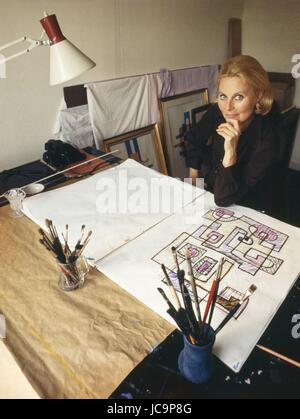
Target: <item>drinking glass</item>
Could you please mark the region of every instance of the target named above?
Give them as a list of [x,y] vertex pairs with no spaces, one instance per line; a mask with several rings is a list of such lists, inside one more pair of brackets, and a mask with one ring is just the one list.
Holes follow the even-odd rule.
[[26,193],[21,189],[17,188],[15,189],[11,189],[4,194],[4,196],[9,202],[11,210],[10,212],[10,216],[14,218],[17,218],[22,216],[23,215],[21,210],[22,210],[23,201],[26,196]]
[[59,280],[58,284],[60,288],[64,291],[71,291],[77,289],[82,288],[85,280],[85,276],[89,270],[89,266],[84,256],[80,256],[75,262],[67,263],[58,263],[59,271]]

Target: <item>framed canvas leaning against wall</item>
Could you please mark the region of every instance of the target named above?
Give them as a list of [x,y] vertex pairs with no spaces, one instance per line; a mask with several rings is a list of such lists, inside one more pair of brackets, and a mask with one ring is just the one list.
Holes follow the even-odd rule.
[[148,167],[167,175],[168,174],[163,151],[159,131],[157,124],[152,124],[152,125],[142,128],[104,140],[103,145],[104,152],[116,151],[117,156],[125,160],[129,158],[133,159]]
[[185,151],[183,138],[186,131],[192,127],[192,115],[193,109],[198,109],[204,105],[208,105],[208,89],[205,88],[194,91],[178,95],[168,97],[160,99],[161,120],[163,121],[164,144],[169,173],[171,176],[183,179],[188,177],[188,169],[185,163]]

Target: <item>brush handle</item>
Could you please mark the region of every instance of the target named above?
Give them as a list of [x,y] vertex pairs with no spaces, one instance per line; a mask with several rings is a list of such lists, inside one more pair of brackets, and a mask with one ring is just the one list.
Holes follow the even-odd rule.
[[177,318],[178,324],[179,324],[181,329],[186,336],[193,336],[194,339],[195,337],[192,329],[185,309],[181,308],[180,308],[177,313]]
[[171,302],[166,295],[163,289],[161,288],[157,288],[157,289],[160,293],[168,305],[170,309],[171,309],[174,314],[175,311],[175,313],[177,312],[175,308]]
[[186,318],[188,322],[193,335],[194,336],[199,335],[199,333],[197,333],[198,324],[194,313],[192,304],[190,296],[186,287],[184,283],[185,279],[185,273],[183,270],[179,270],[177,274],[181,291],[184,305]]
[[194,312],[192,303],[190,295],[188,290],[186,286],[184,284],[183,288],[184,292],[184,296],[186,311],[193,327],[195,334],[197,334],[198,325],[196,317]]
[[202,322],[202,318],[199,303],[197,289],[195,279],[193,274],[193,270],[190,255],[189,257],[188,250],[187,251],[187,257],[186,257],[188,268],[188,273],[190,281],[192,288],[194,299],[194,303],[196,308],[197,316],[199,324],[203,323]]
[[219,288],[219,284],[220,282],[218,279],[216,282],[216,285],[212,301],[211,306],[210,312],[209,314],[209,318],[207,324],[210,325],[212,320],[215,307],[217,300]]
[[203,319],[203,328],[206,321],[213,298],[215,292],[216,286],[217,285],[216,280],[214,280],[209,294],[208,300],[207,302],[205,311]]
[[216,330],[215,333],[216,334],[221,331],[226,324],[227,324],[240,308],[241,307],[241,303],[238,303],[227,315],[224,319],[220,324]]
[[191,335],[197,340],[200,336],[198,329],[198,325],[196,317],[193,308],[191,299],[188,291],[186,286],[183,283],[182,290],[182,294],[185,310],[186,317],[191,330]]
[[209,316],[208,323],[207,321],[208,326],[210,326],[212,319],[216,303],[218,295],[219,286],[221,279],[222,275],[222,271],[224,262],[224,258],[222,257],[219,263],[215,281],[215,288],[213,294],[212,299]]
[[163,271],[167,282],[171,293],[173,297],[176,302],[177,309],[178,309],[182,306],[181,305],[180,301],[173,284],[169,276],[164,264],[162,264],[161,267]]

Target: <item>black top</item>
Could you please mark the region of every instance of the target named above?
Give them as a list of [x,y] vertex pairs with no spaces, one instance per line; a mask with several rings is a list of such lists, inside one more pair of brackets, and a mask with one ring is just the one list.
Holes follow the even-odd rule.
[[186,136],[187,143],[186,156],[186,162],[188,167],[200,170],[200,176],[204,177],[207,189],[214,193],[216,206],[228,206],[234,203],[264,210],[267,203],[258,202],[259,197],[264,196],[263,202],[267,199],[266,191],[271,186],[272,170],[279,157],[280,139],[281,115],[277,104],[274,102],[271,111],[265,116],[256,114],[246,130],[241,134],[237,148],[237,161],[235,165],[225,168],[222,163],[224,155],[224,139],[216,133],[216,128],[222,123],[226,122],[217,104],[212,105],[195,127]]

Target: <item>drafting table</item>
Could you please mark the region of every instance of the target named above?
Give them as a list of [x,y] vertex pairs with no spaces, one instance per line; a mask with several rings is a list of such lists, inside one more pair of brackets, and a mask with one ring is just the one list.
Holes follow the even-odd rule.
[[[96,270],[89,273],[86,285],[79,292],[64,293],[57,288],[58,274],[54,260],[39,243],[38,227],[26,217],[15,220],[8,216],[9,206],[0,207],[0,238],[3,245],[0,256],[0,310],[7,318],[7,337],[4,342],[17,361],[25,375],[41,397],[48,398],[96,398],[119,397],[128,392],[130,381],[136,379],[146,387],[152,385],[150,392],[143,393],[143,385],[139,394],[133,394],[134,397],[158,397],[163,394],[170,396],[161,386],[163,376],[166,385],[173,385],[172,391],[175,398],[194,395],[234,397],[238,395],[237,387],[243,386],[243,391],[250,391],[251,383],[263,375],[265,386],[269,382],[266,378],[266,369],[261,362],[261,357],[268,362],[273,362],[266,353],[255,350],[239,376],[235,376],[220,363],[218,367],[217,381],[213,381],[206,387],[193,387],[176,373],[176,361],[181,343],[181,338],[171,325]],[[299,387],[299,368],[281,364],[279,368],[284,370],[285,380],[279,382],[273,394],[287,391],[286,382],[297,383],[296,392]],[[279,352],[281,348],[270,342],[270,335],[266,334],[260,343],[265,346],[269,343],[271,348]],[[287,300],[299,301],[299,285],[296,285]],[[156,378],[151,385],[146,375],[138,375],[150,371],[155,372]],[[167,342],[153,351],[156,346],[168,337]],[[299,303],[291,307],[292,311],[299,309]],[[146,359],[134,372],[134,367]],[[271,326],[277,322],[276,316]],[[295,341],[297,349],[300,341]],[[290,331],[290,325],[284,329]],[[133,375],[126,379],[131,371]],[[261,390],[256,396],[261,395]],[[251,376],[254,371],[255,377]]]

